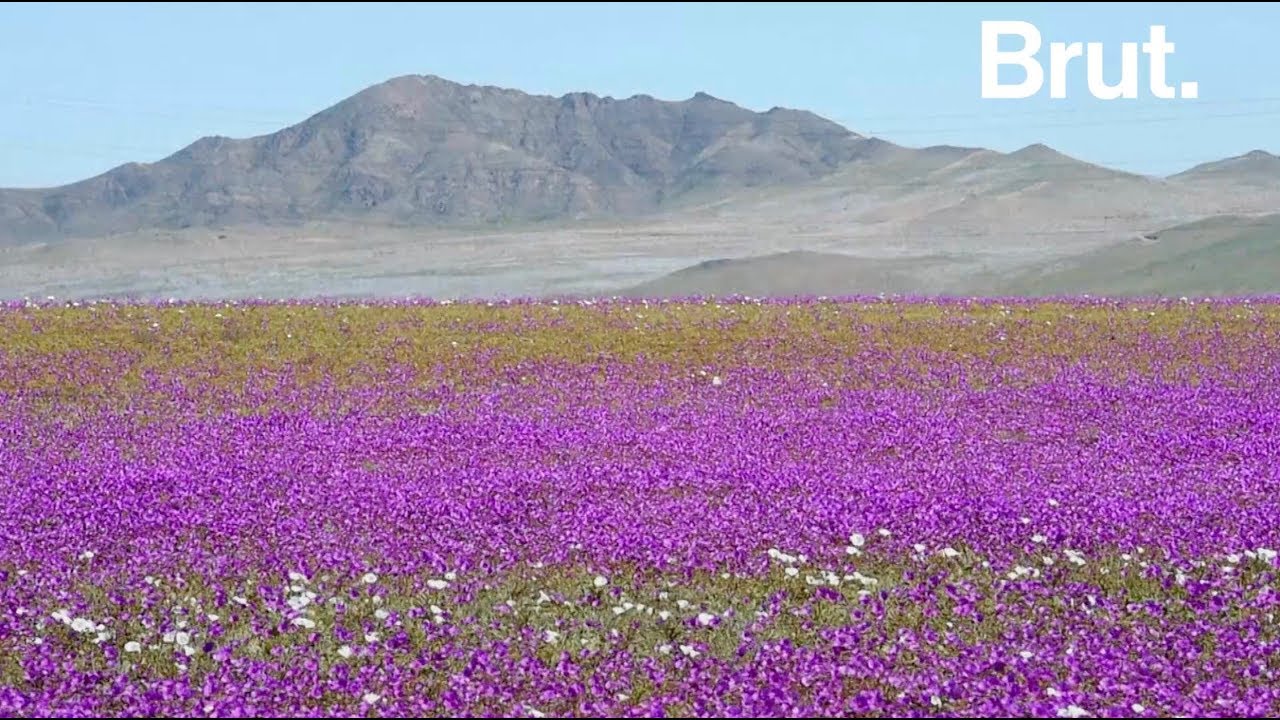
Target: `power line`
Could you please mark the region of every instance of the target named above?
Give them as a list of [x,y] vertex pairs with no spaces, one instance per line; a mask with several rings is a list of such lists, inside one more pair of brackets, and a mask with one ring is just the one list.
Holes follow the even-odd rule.
[[[137,105],[78,98],[28,96],[23,98],[0,99],[0,105],[31,107],[40,104],[66,109],[111,112],[171,119],[180,119],[196,116],[203,117],[212,113],[236,115],[236,122],[243,124],[284,127],[294,124],[315,113],[309,113],[298,118],[295,109],[248,109],[231,106],[203,105],[171,106],[164,108],[147,108]],[[281,119],[287,115],[294,118],[289,120]],[[273,117],[264,117],[269,113]]]
[[[0,147],[12,149],[49,151],[62,155],[113,158],[118,156],[108,151],[132,152],[166,157],[180,151],[187,145],[178,148],[116,143],[95,143],[94,148],[77,148],[65,144],[10,136],[0,139]],[[1034,163],[1034,168],[1077,167],[1091,165],[1106,169],[1111,169],[1159,163],[1164,164],[1194,163],[1198,164],[1233,159],[1228,158],[1206,161],[1202,155],[1194,156],[1187,155],[1174,157],[1166,156],[1137,158],[1132,156],[1124,158],[1092,159],[1068,157],[1064,160],[1042,160]],[[968,149],[978,152],[985,151],[1007,157],[1017,151],[1005,152],[985,148],[973,147]],[[902,146],[909,150],[923,150],[942,147],[941,145],[926,146]],[[887,134],[908,135],[910,131],[893,131]],[[869,137],[885,139],[884,135],[877,134]],[[1280,110],[1265,115],[1280,115]],[[235,141],[244,141],[250,138],[236,138]],[[955,162],[963,162],[964,158],[959,158]],[[945,169],[945,165],[932,171]],[[913,183],[904,183],[903,186],[909,186]]]
[[[1016,130],[1033,129],[1064,128],[1136,125],[1167,122],[1188,122],[1194,120],[1253,117],[1259,118],[1280,116],[1280,108],[1259,112],[1218,113],[1191,118],[1170,115],[1164,116],[1142,116],[1117,119],[1080,121],[1056,123],[1027,124],[1019,124]],[[904,129],[879,129],[863,133],[876,136],[939,134],[953,132],[968,132],[1001,129],[989,126],[980,126]]]
[[[919,120],[922,114],[931,118],[952,119],[985,118],[1008,118],[1046,116],[1059,116],[1065,114],[1074,114],[1088,111],[1093,108],[1083,107],[1077,105],[1058,108],[1023,110],[1008,112],[994,110],[953,113],[907,113],[852,116],[846,115],[832,117],[841,122],[849,122],[855,125],[875,121],[908,119]],[[1178,106],[1188,110],[1207,106],[1212,107],[1274,103],[1280,103],[1280,96],[1257,96],[1215,100],[1199,100],[1184,102]]]
[[[118,112],[173,118],[214,113],[237,114],[237,122],[283,127],[295,124],[316,113],[299,111],[294,108],[273,108],[221,105],[197,105],[189,104],[158,109],[123,103],[91,99],[45,96],[27,96],[23,98],[0,99],[0,104],[33,106],[37,102],[59,107]],[[918,121],[922,115],[935,119],[965,119],[969,118],[994,119],[1033,117],[1057,117],[1084,112],[1090,109],[1073,105],[1069,107],[1004,112],[998,111],[982,111],[951,113],[910,113],[861,115],[856,118],[842,114],[832,118],[852,128],[873,126],[880,121],[905,119]],[[1203,107],[1280,103],[1280,96],[1256,96],[1214,100],[1197,100],[1180,106],[1188,110]],[[893,128],[878,128],[876,133],[931,132],[946,132],[955,130],[986,129],[986,126],[931,129],[918,130]],[[1084,121],[1091,125],[1125,124],[1136,119],[1113,118],[1106,120]],[[1249,116],[1253,113],[1230,113],[1203,117],[1232,117]],[[1076,123],[1072,122],[1028,127],[1073,127]],[[1167,116],[1172,120],[1191,120],[1196,118],[1181,116]],[[1155,119],[1140,117],[1135,121],[1143,122]],[[1280,112],[1279,108],[1264,114],[1269,115]]]
[[[136,145],[112,144],[97,144],[95,148],[75,148],[66,144],[16,139],[11,136],[0,140],[0,147],[51,152],[66,156],[81,156],[123,161],[115,151],[141,154],[149,156],[167,157],[178,150]],[[1204,157],[1175,157],[1099,160],[1067,159],[1062,161],[1050,160],[1034,162],[1035,169],[1053,169],[1059,167],[1078,167],[1082,163],[1109,169],[1119,169],[1143,165],[1204,163]],[[1165,115],[1161,116],[1143,116],[1109,120],[1082,120],[1066,122],[1020,125],[1018,129],[1088,127],[1186,121],[1180,116]],[[993,130],[988,126],[954,126],[941,128],[881,128],[870,135],[880,138],[929,134],[933,135],[966,131]],[[68,107],[134,111],[146,114],[152,111],[96,101],[44,98],[47,102],[66,103]],[[1280,115],[1279,108],[1274,110],[1260,110],[1212,114],[1196,119],[1217,118],[1272,118]],[[1260,97],[1220,101],[1214,104],[1232,104],[1280,101],[1280,97]],[[899,188],[915,186],[919,182],[904,182],[867,186],[866,190]],[[277,120],[246,120],[283,128],[288,124]],[[943,170],[944,166],[930,170],[936,172]],[[952,114],[948,117],[959,117],[965,114]],[[235,109],[223,107],[229,112]]]

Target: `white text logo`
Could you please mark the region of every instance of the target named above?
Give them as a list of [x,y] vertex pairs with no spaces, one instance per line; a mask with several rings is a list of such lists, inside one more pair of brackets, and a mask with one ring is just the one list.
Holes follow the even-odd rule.
[[[981,65],[982,99],[1020,99],[1032,97],[1042,90],[1045,80],[1045,69],[1037,57],[1042,47],[1042,35],[1032,23],[1021,21],[983,21],[981,29]],[[1123,42],[1120,47],[1121,69],[1119,82],[1109,85],[1103,74],[1104,51],[1102,42],[1051,42],[1049,48],[1049,96],[1055,99],[1067,98],[1067,68],[1073,59],[1084,57],[1088,89],[1094,97],[1103,100],[1139,98],[1139,42]],[[1149,59],[1149,89],[1154,97],[1162,99],[1195,99],[1198,95],[1198,83],[1182,82],[1176,89],[1167,83],[1167,56],[1174,54],[1175,44],[1167,40],[1165,25],[1150,26],[1149,40],[1141,44],[1141,51]],[[1000,66],[1022,66],[1027,76],[1021,83],[1001,84],[999,80]],[[999,51],[999,42],[1002,36],[1019,36],[1024,44],[1019,50]]]

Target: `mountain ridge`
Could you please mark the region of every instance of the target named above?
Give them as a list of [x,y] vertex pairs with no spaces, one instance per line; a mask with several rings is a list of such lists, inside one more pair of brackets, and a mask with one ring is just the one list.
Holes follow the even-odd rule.
[[0,190],[0,238],[99,235],[143,229],[354,218],[432,226],[514,220],[641,215],[693,191],[795,183],[817,178],[856,158],[865,137],[807,111],[778,107],[759,113],[701,92],[684,101],[662,101],[641,94],[620,100],[584,92],[547,97],[493,86],[461,85],[433,76],[401,76],[365,89],[280,131],[243,139],[208,135],[153,163],[127,163],[90,178],[55,188]]
[[[366,88],[279,131],[246,138],[205,136],[153,163],[126,163],[84,180],[53,188],[0,189],[0,243],[199,227],[296,225],[313,221],[357,222],[410,227],[484,227],[498,224],[641,218],[670,209],[691,198],[718,201],[750,188],[797,187],[861,167],[869,179],[891,164],[915,182],[964,183],[986,174],[1009,175],[1014,188],[1024,181],[1011,177],[1030,168],[1050,173],[1054,181],[1098,181],[1131,174],[1080,160],[1038,143],[1009,153],[953,146],[910,148],[858,133],[810,111],[776,106],[759,113],[700,90],[686,100],[660,100],[642,93],[621,99],[581,91],[554,96],[483,84],[459,84],[434,75],[402,75]],[[1165,180],[1192,183],[1217,182],[1232,169],[1209,172],[1204,164]],[[1252,167],[1274,156],[1241,155]],[[911,168],[933,168],[917,178]]]

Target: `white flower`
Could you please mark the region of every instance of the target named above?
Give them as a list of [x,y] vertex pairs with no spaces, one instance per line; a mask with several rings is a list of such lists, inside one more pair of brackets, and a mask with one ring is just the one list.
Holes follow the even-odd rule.
[[562,636],[559,632],[550,629],[545,631],[544,636],[545,642],[553,644],[559,641]]
[[865,545],[865,538],[862,534],[858,533],[853,533],[850,537],[850,544],[852,547],[859,548]]
[[444,574],[444,579],[450,582],[456,581],[457,577],[456,572],[451,571]]
[[348,645],[342,645],[337,651],[338,655],[343,658],[346,659],[350,658],[353,654],[353,649]]
[[690,658],[697,658],[701,653],[691,645],[681,644],[679,647],[681,653]]
[[602,575],[598,575],[594,578],[593,583],[594,587],[601,588],[605,587],[608,583],[608,579]]
[[71,621],[70,626],[71,630],[78,633],[87,633],[95,630],[95,624],[90,620],[78,617]]
[[772,558],[784,563],[788,564],[796,562],[797,558],[794,556],[784,553],[776,548],[770,548],[768,553]]
[[677,600],[676,604],[679,609],[684,610],[691,606],[687,600],[681,599]]
[[669,644],[663,644],[658,646],[659,653],[665,655],[669,654],[672,650],[672,646]]
[[86,550],[78,556],[80,560],[92,560],[95,556],[95,552],[90,550]]
[[449,587],[448,581],[436,579],[427,580],[427,585],[430,589],[437,590],[443,590]]
[[537,600],[537,604],[543,604],[551,601],[553,599],[544,591],[539,591],[539,596]]
[[186,646],[190,644],[191,640],[191,636],[188,632],[180,631],[174,634],[174,643],[179,646]]
[[1047,501],[1049,506],[1054,507],[1058,507],[1060,504],[1058,500],[1051,498]]
[[723,382],[720,376],[716,375],[718,376],[713,376],[712,381],[712,386],[721,386]]
[[1239,554],[1230,554],[1226,556],[1227,561],[1232,564],[1238,564],[1243,557]]
[[364,574],[361,579],[364,584],[370,585],[374,584],[378,581],[378,577],[374,572],[369,572]]
[[545,713],[544,713],[526,705],[525,709],[528,714],[534,718],[542,718],[546,717]]
[[1034,654],[1026,650],[1024,650],[1019,653],[1020,657],[1025,660],[1029,660],[1034,657]]
[[891,537],[892,533],[888,529],[882,528],[877,531],[880,536],[886,538]]
[[1256,552],[1257,558],[1265,562],[1269,562],[1277,558],[1278,553],[1275,550],[1267,548],[1258,548]]
[[1057,717],[1068,718],[1079,718],[1086,717],[1089,713],[1081,707],[1074,705],[1069,705],[1068,707],[1057,710]]
[[1046,688],[1046,694],[1052,697],[1059,697],[1063,694],[1059,690],[1053,687]]
[[130,641],[125,643],[124,648],[125,653],[139,653],[142,651],[142,647],[140,643],[136,641]]
[[315,621],[304,617],[293,618],[291,622],[293,625],[302,627],[306,629],[313,629],[316,625]]
[[436,615],[441,615],[444,613],[443,609],[436,605],[433,604],[428,607],[432,613]]
[[239,596],[233,596],[231,599],[233,602],[242,606],[248,606],[248,601],[245,597]]
[[220,615],[209,613],[211,614],[207,614],[207,617],[210,622],[216,622],[220,620]]
[[698,615],[696,619],[698,624],[705,626],[709,626],[716,620],[716,616],[710,613],[703,612]]
[[1038,534],[1033,535],[1031,539],[1032,542],[1038,544],[1042,544],[1047,541],[1047,537],[1042,534],[1036,533]]
[[870,587],[878,584],[878,580],[875,578],[867,576],[855,571],[853,579],[860,583],[865,587]]
[[374,612],[375,617],[380,620],[385,620],[389,617],[390,613],[386,609],[380,608]]
[[1008,573],[1007,577],[1011,580],[1015,580],[1026,575],[1033,575],[1038,572],[1033,569],[1018,565],[1014,567],[1012,571]]
[[658,617],[664,621],[670,619],[671,615],[670,611],[662,610],[657,613]]
[[301,583],[306,581],[306,577],[300,573],[293,571],[289,571],[288,576],[289,580],[294,583]]
[[1135,703],[1131,705],[1131,710],[1135,713],[1140,714],[1145,713],[1146,708],[1141,704]]
[[800,569],[793,567],[787,567],[784,571],[785,575],[789,577],[794,577],[798,575]]
[[916,543],[913,547],[916,552],[922,554],[927,550],[926,546],[920,543]]
[[930,701],[931,705],[935,707],[941,707],[942,701],[940,697],[936,695],[932,695]]
[[363,703],[372,705],[376,703],[382,698],[379,694],[370,692],[366,693],[362,696]]
[[64,609],[60,609],[51,614],[51,618],[65,624],[71,624],[72,619],[68,610]]
[[378,642],[380,639],[380,635],[375,632],[369,632],[364,634],[364,638],[365,642],[370,644]]
[[951,559],[959,556],[961,554],[953,548],[949,547],[944,547],[946,548],[941,549],[938,554],[945,558]]
[[299,611],[311,604],[311,599],[305,595],[298,595],[288,598],[287,603],[292,610]]

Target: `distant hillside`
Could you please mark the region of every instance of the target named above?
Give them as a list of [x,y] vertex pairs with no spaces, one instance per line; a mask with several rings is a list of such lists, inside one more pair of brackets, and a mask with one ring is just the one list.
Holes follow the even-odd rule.
[[1280,214],[1263,217],[1219,217],[1179,226],[1104,248],[1058,263],[1022,273],[1008,281],[1002,288],[1008,294],[1046,295],[1087,293],[1111,295],[1148,295],[1155,296],[1280,294]]
[[620,294],[633,297],[725,296],[742,295],[758,297],[773,296],[827,296],[911,292],[920,282],[919,273],[931,265],[938,266],[947,264],[947,258],[901,260],[867,259],[838,254],[804,251],[791,251],[756,257],[710,260],[627,289]]
[[1256,150],[1243,155],[1198,165],[1184,172],[1171,176],[1172,180],[1187,182],[1228,180],[1245,184],[1262,184],[1273,185],[1280,181],[1280,157],[1261,150]]
[[940,295],[1000,295],[1199,296],[1280,294],[1280,214],[1261,217],[1220,217],[1177,226],[1054,261],[1034,264],[1011,274],[983,271],[980,256],[931,256],[891,259],[856,257],[844,254],[798,251],[761,256],[706,261],[624,290],[624,295],[654,297],[751,295],[756,296],[862,295],[884,293]]

